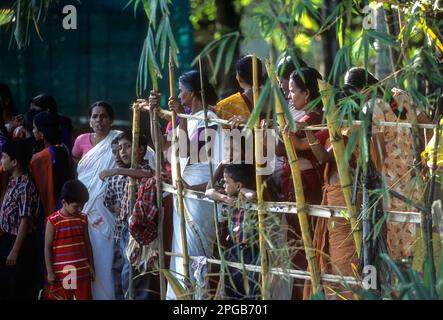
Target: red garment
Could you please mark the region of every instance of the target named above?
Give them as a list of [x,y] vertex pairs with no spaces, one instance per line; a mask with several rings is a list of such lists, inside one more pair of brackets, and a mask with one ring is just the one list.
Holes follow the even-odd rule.
[[67,276],[72,281],[79,283],[83,281],[90,282],[90,262],[88,257],[85,234],[85,229],[87,225],[87,217],[83,213],[74,217],[69,217],[62,214],[60,209],[48,217],[48,221],[53,225],[55,230],[52,248],[53,261],[52,261],[54,272],[56,276],[56,282],[62,282]]
[[53,181],[52,158],[48,148],[47,148],[33,155],[30,165],[31,167],[31,173],[38,191],[45,215],[47,217],[54,212],[55,208],[55,199]]
[[[305,151],[297,151],[297,156],[300,158],[306,158],[312,163],[313,169],[305,170],[301,171],[304,195],[305,195],[305,201],[309,204],[321,204],[322,194],[321,190],[323,185],[323,181],[322,174],[325,166],[320,165],[311,150],[307,150]],[[294,201],[295,199],[293,183],[290,168],[287,157],[285,157],[285,162],[280,172],[280,186],[281,192],[285,197],[284,201]],[[299,122],[306,122],[310,125],[320,124],[322,119],[321,113],[316,112],[312,112],[302,117]],[[315,132],[316,139],[317,138],[323,146],[329,137],[328,130],[320,130]],[[296,133],[299,138],[303,138],[307,135],[302,131],[301,131]]]
[[48,287],[46,291],[47,291],[46,295],[46,299],[51,300],[74,300],[74,298],[77,300],[92,300],[91,284],[90,280],[84,280],[82,281],[78,281],[76,285],[76,289],[64,289],[62,283],[57,283]]

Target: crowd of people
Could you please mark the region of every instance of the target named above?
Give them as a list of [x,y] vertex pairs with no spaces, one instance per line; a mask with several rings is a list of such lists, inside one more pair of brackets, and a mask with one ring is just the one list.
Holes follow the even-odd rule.
[[[2,203],[0,214],[0,298],[104,300],[129,299],[145,300],[158,298],[155,273],[158,269],[158,244],[157,227],[159,215],[156,176],[168,183],[176,183],[178,175],[185,189],[203,192],[211,201],[186,196],[181,207],[179,196],[162,193],[161,198],[165,220],[163,242],[166,250],[174,253],[165,262],[172,275],[182,282],[192,286],[201,298],[217,295],[227,299],[258,299],[261,294],[259,273],[244,269],[245,264],[260,265],[257,213],[242,205],[257,200],[257,187],[263,187],[264,201],[296,202],[292,170],[280,135],[288,135],[297,154],[306,204],[346,207],[332,142],[327,129],[303,130],[308,126],[321,125],[325,120],[319,85],[322,75],[299,58],[296,64],[290,56],[284,57],[277,66],[279,86],[285,97],[297,132],[286,127],[274,132],[277,143],[274,150],[265,145],[275,156],[272,173],[263,177],[263,186],[256,186],[256,165],[245,160],[253,148],[241,143],[226,144],[223,138],[226,130],[242,128],[254,112],[252,68],[252,55],[245,55],[236,63],[235,70],[240,91],[219,96],[206,78],[201,79],[198,71],[189,71],[179,77],[179,97],[169,97],[166,108],[175,112],[194,116],[172,122],[169,116],[161,115],[168,122],[158,140],[161,157],[161,173],[156,175],[156,154],[149,145],[150,134],[141,134],[133,152],[132,130],[113,130],[114,110],[106,101],[95,102],[89,108],[89,124],[92,131],[75,137],[70,119],[58,114],[57,103],[52,96],[43,93],[32,99],[25,114],[18,115],[11,92],[6,85],[0,85],[0,143],[1,161],[0,186]],[[419,179],[426,179],[433,173],[439,176],[443,148],[438,148],[437,167],[432,160],[436,139],[430,130],[423,133],[428,142],[423,158],[417,160],[410,128],[381,126],[380,122],[411,122],[432,123],[432,119],[423,112],[413,114],[412,100],[407,92],[394,87],[386,104],[382,98],[386,93],[377,79],[364,69],[355,67],[347,71],[338,97],[354,99],[359,108],[352,111],[355,120],[370,119],[368,142],[374,169],[390,189],[407,198],[409,202],[393,197],[383,199],[384,210],[415,211],[411,204],[422,196],[417,187]],[[310,219],[309,220],[318,265],[322,273],[356,277],[358,259],[349,219],[339,217]],[[307,271],[307,265],[300,227],[295,214],[268,214],[272,219],[266,225],[270,231],[267,253],[270,265]],[[388,249],[392,258],[401,263],[420,254],[416,244],[420,234],[416,224],[387,222]],[[312,292],[310,283],[281,276],[272,276],[270,280],[270,297],[274,299],[308,299]],[[141,111],[157,112],[160,108],[161,94],[152,90],[148,99],[137,100],[133,105]],[[213,277],[214,267],[205,260],[213,257],[240,264],[244,267],[220,266],[219,277]],[[180,132],[180,150],[178,159],[171,158],[172,126]],[[259,116],[263,128],[273,128],[272,108],[266,106]],[[351,172],[357,170],[359,145],[348,159]],[[413,165],[422,159],[428,169],[427,176],[417,175]],[[178,299],[176,288],[168,283],[166,299]],[[350,289],[337,285],[341,297],[353,298]],[[353,128],[342,128],[345,145],[349,141]],[[227,120],[229,125],[205,122],[205,118]],[[136,198],[130,196],[131,178],[135,180]],[[182,239],[181,213],[185,220],[186,239]],[[183,257],[185,247],[187,255],[195,258],[186,266]],[[263,86],[265,76],[259,73],[258,84]],[[205,97],[206,110],[202,100],[202,90]],[[192,153],[199,155],[191,162]],[[437,198],[443,189],[437,188]],[[218,214],[215,222],[214,206]],[[138,165],[131,169],[132,161]]]

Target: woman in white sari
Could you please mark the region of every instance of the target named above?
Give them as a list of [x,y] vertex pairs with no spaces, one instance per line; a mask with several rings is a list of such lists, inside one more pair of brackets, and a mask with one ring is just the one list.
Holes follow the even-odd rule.
[[92,283],[92,295],[94,300],[115,300],[114,285],[112,271],[114,240],[114,235],[115,217],[103,204],[105,188],[105,184],[99,177],[99,173],[104,170],[110,169],[116,166],[115,162],[112,155],[111,144],[112,140],[122,132],[111,129],[114,114],[111,106],[104,102],[96,102],[90,107],[89,112],[90,125],[94,132],[81,135],[75,141],[72,153],[79,160],[77,169],[78,175],[78,179],[83,182],[88,189],[89,193],[89,200],[85,205],[83,211],[88,217],[89,226],[88,228],[93,252],[95,272],[95,279]]
[[[215,226],[213,218],[213,203],[191,199],[184,199],[186,225],[187,249],[189,256],[200,256],[199,263],[190,262],[189,274],[191,283],[196,282],[196,276],[199,280],[204,278],[207,269],[204,257],[212,257],[212,249],[215,239]],[[204,192],[210,177],[209,167],[206,155],[205,134],[205,124],[203,120],[185,119],[181,118],[179,126],[180,133],[180,159],[182,179],[185,188]],[[199,71],[191,71],[186,73],[179,78],[179,91],[178,101],[172,96],[169,100],[169,108],[179,113],[184,113],[183,105],[192,108],[191,114],[203,118],[204,114],[201,98],[201,88]],[[222,151],[221,128],[217,125],[208,123],[208,132],[213,168],[221,161]],[[172,252],[183,254],[177,198],[175,195],[174,200]],[[183,261],[182,257],[172,256],[170,262],[170,270],[173,275],[182,282],[184,277]],[[204,87],[206,101],[207,105],[215,105],[217,96],[213,88],[205,78]],[[152,91],[149,101],[151,108],[158,107],[158,96]],[[167,299],[176,299],[175,293],[168,284]],[[173,158],[172,167],[173,181],[176,176],[175,167]],[[208,118],[216,118],[215,113],[208,111]],[[197,287],[202,287],[206,284],[200,282]]]

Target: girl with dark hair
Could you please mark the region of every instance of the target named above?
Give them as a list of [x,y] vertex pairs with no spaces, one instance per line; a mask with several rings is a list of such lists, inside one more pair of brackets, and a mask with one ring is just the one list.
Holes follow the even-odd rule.
[[61,208],[61,203],[60,194],[63,184],[74,177],[73,166],[71,157],[67,148],[61,141],[62,135],[60,125],[56,116],[48,112],[41,112],[34,117],[34,127],[33,131],[36,141],[43,141],[45,148],[41,151],[33,155],[31,162],[31,170],[37,188],[39,192],[44,212],[46,217],[55,211]]
[[[210,143],[213,168],[221,161],[222,142],[220,135],[220,129],[218,125],[209,124],[209,132],[205,132],[205,124],[204,120],[187,119],[181,118],[179,123],[180,149],[180,161],[182,165],[182,181],[186,188],[198,191],[205,191],[207,183],[210,180],[208,162],[205,151],[206,143]],[[187,219],[186,227],[188,252],[189,256],[211,256],[213,243],[215,239],[215,226],[212,218],[213,204],[192,199],[184,199]],[[178,99],[170,96],[168,104],[170,109],[183,114],[185,107],[190,107],[192,115],[203,118],[204,112],[201,97],[200,74],[195,71],[190,71],[179,78],[179,91]],[[183,252],[181,241],[180,222],[177,198],[174,196],[173,229],[172,252]],[[170,262],[170,268],[175,275],[181,278],[184,273],[182,257],[172,256]],[[139,108],[144,109],[154,109],[159,107],[159,95],[152,90],[148,102],[140,101]],[[215,91],[206,79],[203,80],[206,100],[209,104],[215,102]],[[168,285],[167,299],[175,299],[176,297],[171,287]],[[209,119],[217,117],[215,113],[208,110],[207,115]],[[194,271],[190,269],[191,282],[195,282]],[[209,142],[204,141],[206,133],[211,137]],[[175,166],[172,166],[172,176],[175,176]]]

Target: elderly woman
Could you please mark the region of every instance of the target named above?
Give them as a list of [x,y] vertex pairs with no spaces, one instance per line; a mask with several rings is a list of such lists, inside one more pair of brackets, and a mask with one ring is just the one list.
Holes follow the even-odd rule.
[[101,300],[105,299],[110,300],[115,299],[113,275],[112,274],[113,252],[114,245],[113,242],[115,219],[114,215],[104,206],[105,184],[99,177],[99,172],[109,169],[114,168],[116,165],[112,154],[111,143],[121,132],[116,130],[111,130],[114,115],[112,107],[104,101],[93,103],[89,109],[89,122],[93,132],[80,135],[76,140],[72,152],[73,157],[78,161],[77,171],[79,180],[83,182],[88,189],[89,193],[89,200],[85,205],[83,210],[88,216],[90,238],[93,251],[96,275],[95,280],[92,285],[92,294],[94,299]]

